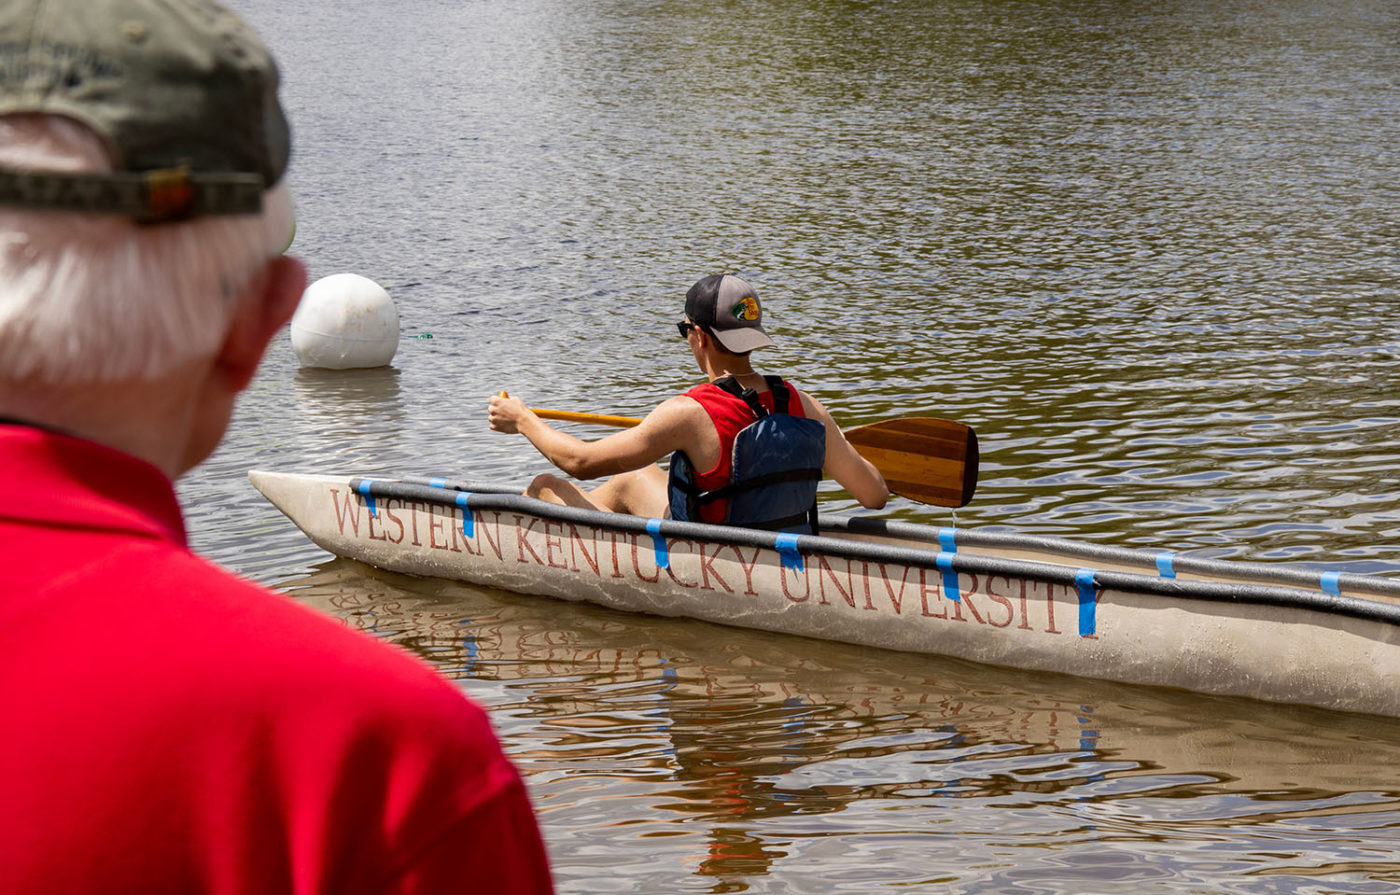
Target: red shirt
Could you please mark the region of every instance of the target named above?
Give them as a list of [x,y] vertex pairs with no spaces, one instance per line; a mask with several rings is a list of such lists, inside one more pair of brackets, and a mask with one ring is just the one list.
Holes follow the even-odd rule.
[[544,850],[521,779],[502,753],[485,713],[422,662],[194,556],[186,547],[182,519],[169,481],[154,466],[96,444],[23,427],[0,424],[0,765],[6,772],[0,803],[0,891],[27,893],[546,893],[552,891]]
[[[739,432],[756,421],[756,417],[746,402],[711,383],[704,383],[687,391],[685,395],[699,402],[711,419],[720,440],[720,450],[718,462],[709,470],[695,472],[695,484],[701,492],[713,491],[730,483],[733,465],[733,443]],[[722,523],[726,518],[728,499],[720,499],[701,505],[699,514],[702,522]],[[787,409],[790,416],[805,417],[803,405],[796,389],[784,381],[789,397]],[[765,391],[758,394],[759,403],[771,413],[775,405],[772,391]]]

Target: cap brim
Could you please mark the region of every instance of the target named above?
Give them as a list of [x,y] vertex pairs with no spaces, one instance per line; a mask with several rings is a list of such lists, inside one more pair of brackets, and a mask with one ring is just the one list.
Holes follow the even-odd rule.
[[744,327],[733,329],[726,329],[711,328],[715,338],[729,351],[733,353],[745,353],[756,349],[768,347],[775,347],[773,340],[761,329],[757,327]]

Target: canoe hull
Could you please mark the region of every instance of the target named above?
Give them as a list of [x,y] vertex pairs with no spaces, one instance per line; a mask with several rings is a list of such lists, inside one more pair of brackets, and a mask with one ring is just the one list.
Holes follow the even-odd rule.
[[784,540],[766,533],[570,510],[510,495],[409,484],[389,487],[364,479],[254,472],[253,483],[323,550],[388,570],[570,600],[584,600],[624,611],[676,616],[886,649],[957,657],[975,662],[1400,717],[1400,606],[1292,589],[1086,568],[1031,543],[1016,561],[891,538],[821,537]]

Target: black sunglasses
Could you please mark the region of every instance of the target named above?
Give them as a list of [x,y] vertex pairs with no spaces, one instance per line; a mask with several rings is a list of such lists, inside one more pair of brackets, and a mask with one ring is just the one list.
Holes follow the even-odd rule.
[[682,339],[688,339],[689,332],[693,329],[697,329],[704,330],[703,325],[687,321],[683,321],[676,324],[680,335]]

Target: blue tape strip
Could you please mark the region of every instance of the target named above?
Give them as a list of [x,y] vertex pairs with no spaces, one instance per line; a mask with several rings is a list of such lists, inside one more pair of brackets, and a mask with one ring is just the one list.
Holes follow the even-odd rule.
[[1341,595],[1340,585],[1339,584],[1340,572],[1329,571],[1322,574],[1320,580],[1321,589],[1326,593],[1334,595]]
[[941,550],[950,553],[955,553],[957,548],[955,540],[956,528],[944,527],[939,529],[938,536],[938,540]]
[[1173,562],[1175,554],[1171,552],[1164,552],[1156,555],[1156,565],[1160,576],[1166,578],[1176,578],[1176,573],[1174,569]]
[[362,478],[358,488],[359,492],[365,500],[371,516],[377,516],[377,510],[375,500],[370,490],[373,480],[368,478]]
[[446,478],[430,478],[429,483],[428,481],[429,486],[436,488],[446,488],[447,482]]
[[1096,595],[1093,580],[1094,570],[1088,569],[1081,569],[1076,572],[1075,581],[1078,590],[1079,606],[1079,636],[1088,636],[1096,633]]
[[798,571],[804,571],[804,561],[801,553],[797,546],[798,535],[790,533],[781,533],[776,536],[775,545],[780,554],[780,561],[783,567]]
[[944,596],[955,602],[961,602],[961,596],[958,575],[952,566],[953,554],[946,552],[939,552],[936,556],[936,567],[941,571]]
[[474,515],[468,506],[468,499],[471,492],[459,492],[456,498],[456,505],[462,509],[462,533],[465,538],[474,538]]
[[669,569],[669,557],[666,539],[660,532],[661,520],[653,518],[648,520],[646,528],[652,538],[656,564],[660,569]]

